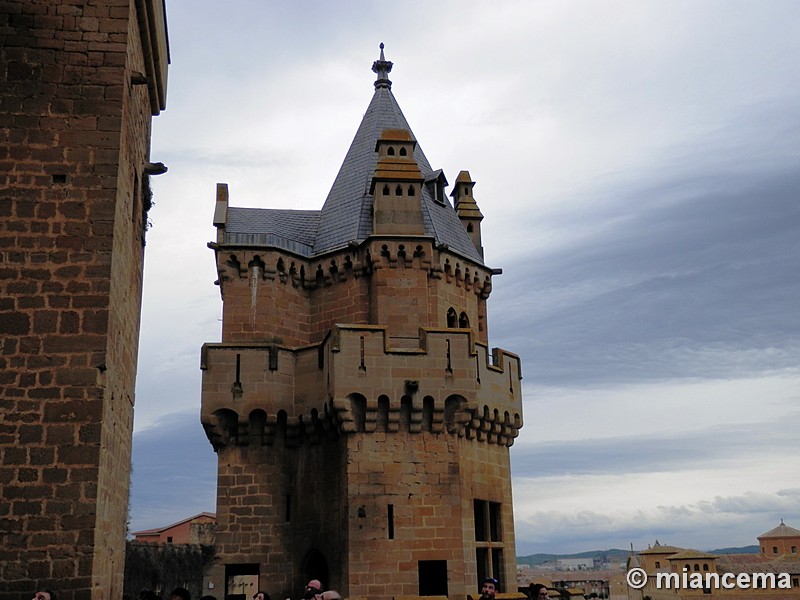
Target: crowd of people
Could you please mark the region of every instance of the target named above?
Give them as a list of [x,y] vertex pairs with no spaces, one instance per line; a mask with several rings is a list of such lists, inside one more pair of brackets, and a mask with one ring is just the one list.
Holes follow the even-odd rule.
[[[335,590],[322,591],[323,586],[320,580],[312,579],[306,584],[301,600],[342,600],[342,596]],[[494,578],[486,578],[482,583],[480,600],[495,600],[499,587],[499,581]],[[192,600],[190,592],[186,588],[178,587],[171,592],[169,600]],[[57,600],[56,593],[48,589],[42,589],[34,593],[33,600]],[[535,594],[533,600],[548,600],[547,587],[538,584],[532,588]],[[253,595],[252,600],[271,600],[269,594],[263,591],[258,591]],[[140,600],[155,600],[159,597],[152,592],[142,592]],[[199,600],[217,600],[213,595],[202,596]],[[289,598],[285,600],[293,600]]]

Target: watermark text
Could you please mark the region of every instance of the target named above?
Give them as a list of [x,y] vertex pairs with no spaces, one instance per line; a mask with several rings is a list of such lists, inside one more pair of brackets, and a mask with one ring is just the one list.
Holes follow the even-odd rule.
[[645,570],[640,568],[629,569],[626,578],[629,586],[636,589],[642,589],[650,582],[658,589],[791,589],[791,579],[789,573],[741,573],[691,572],[685,568],[682,572],[659,572],[649,576]]

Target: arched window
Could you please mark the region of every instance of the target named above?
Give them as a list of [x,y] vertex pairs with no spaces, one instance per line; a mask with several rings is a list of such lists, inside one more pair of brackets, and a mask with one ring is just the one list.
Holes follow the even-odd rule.
[[455,309],[451,307],[447,312],[447,328],[453,328],[457,327],[458,318]]
[[472,223],[469,223],[467,226],[467,232],[472,233],[473,231],[473,227]]
[[415,191],[413,186],[409,186],[408,191],[408,195],[411,196],[415,196]]
[[469,328],[469,319],[466,313],[465,312],[461,312],[459,316],[459,327],[462,328]]
[[398,184],[395,190],[395,195],[397,196],[401,196],[402,194],[402,187]]
[[382,192],[384,196],[386,196],[390,194],[390,189],[388,185],[384,185]]
[[393,147],[390,146],[387,151],[387,155],[392,156],[396,155],[395,154],[395,151]]
[[407,156],[407,151],[405,147],[401,147],[399,153],[400,156]]

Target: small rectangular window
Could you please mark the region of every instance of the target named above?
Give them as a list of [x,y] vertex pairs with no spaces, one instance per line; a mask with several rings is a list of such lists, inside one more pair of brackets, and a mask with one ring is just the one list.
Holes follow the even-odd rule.
[[419,560],[418,566],[419,596],[448,596],[447,570],[447,560]]
[[491,541],[501,541],[502,539],[501,530],[502,532],[501,523],[501,504],[489,501],[490,532],[491,530]]
[[475,541],[488,541],[486,522],[486,502],[481,500],[474,500],[474,510],[475,532]]

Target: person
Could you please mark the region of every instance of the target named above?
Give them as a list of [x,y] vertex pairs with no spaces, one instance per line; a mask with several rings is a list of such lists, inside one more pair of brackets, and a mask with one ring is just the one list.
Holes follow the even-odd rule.
[[191,600],[191,596],[189,591],[185,588],[181,587],[177,587],[172,591],[170,596],[170,600]]
[[546,586],[542,584],[536,584],[531,587],[531,600],[548,600],[548,591]]
[[33,595],[33,600],[56,600],[56,594],[52,591],[48,589],[42,589],[39,591],[35,592],[34,597]]
[[270,598],[269,594],[263,591],[257,591],[253,596],[253,600],[270,600]]
[[481,588],[481,593],[480,600],[494,600],[496,596],[498,590],[499,584],[498,580],[492,577],[484,579]]
[[315,598],[322,593],[322,585],[320,581],[316,579],[312,579],[306,584],[305,589],[303,595],[303,600],[311,600]]
[[303,596],[303,600],[341,600],[341,596],[337,591],[333,590],[322,591],[322,583],[316,579],[312,579],[307,583]]

